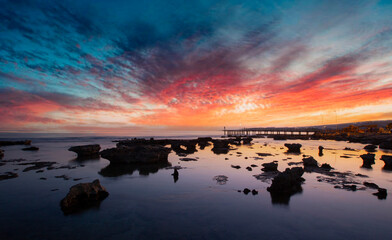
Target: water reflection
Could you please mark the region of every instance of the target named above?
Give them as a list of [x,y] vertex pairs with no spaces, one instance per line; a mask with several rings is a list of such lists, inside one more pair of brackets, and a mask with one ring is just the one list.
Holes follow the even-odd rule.
[[286,193],[286,194],[270,192],[271,201],[273,205],[289,205],[290,200],[291,196],[295,195],[296,194],[302,194],[302,187],[300,187],[296,193],[290,194]]
[[148,176],[149,174],[156,173],[161,169],[171,166],[171,165],[168,161],[167,163],[147,164],[110,164],[99,172],[99,174],[105,177],[118,177],[124,175],[131,175],[136,171],[138,171],[140,175],[143,175]]

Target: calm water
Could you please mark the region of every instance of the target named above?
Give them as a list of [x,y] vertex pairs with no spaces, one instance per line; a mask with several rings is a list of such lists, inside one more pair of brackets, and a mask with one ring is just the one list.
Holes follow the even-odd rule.
[[[81,162],[75,161],[75,154],[66,150],[71,146],[95,143],[100,144],[103,149],[116,146],[111,142],[114,138],[59,138],[33,139],[33,144],[41,149],[37,152],[27,152],[21,151],[22,146],[1,147],[5,152],[5,160],[23,158],[28,160],[55,161],[57,166],[68,165],[79,166],[74,169],[64,169],[46,170],[40,174],[35,171],[21,172],[25,167],[12,162],[0,167],[0,174],[11,170],[19,174],[18,178],[0,181],[0,239],[216,239],[390,239],[392,232],[392,195],[381,201],[371,194],[377,190],[369,189],[353,192],[334,188],[331,184],[317,181],[318,173],[304,173],[303,192],[292,196],[288,204],[274,204],[266,188],[271,184],[256,179],[253,175],[262,173],[260,164],[277,160],[281,171],[288,167],[287,163],[301,161],[302,155],[285,155],[284,143],[302,143],[302,153],[313,156],[321,163],[328,163],[337,170],[365,174],[370,178],[354,178],[360,182],[367,181],[376,183],[392,194],[392,172],[381,169],[384,164],[380,159],[369,169],[361,168],[362,162],[358,155],[365,153],[362,144],[328,141],[275,141],[271,139],[255,139],[253,145],[242,145],[226,154],[216,155],[211,151],[211,146],[188,156],[199,160],[188,162],[180,161],[173,151],[169,156],[169,160],[173,166],[182,166],[178,181],[174,182],[171,169],[143,169],[139,172],[136,168],[106,169],[110,162],[102,158]],[[101,204],[99,208],[90,209],[79,214],[64,216],[58,203],[65,196],[72,185],[82,182],[90,182],[98,178],[110,194]],[[223,174],[229,178],[226,184],[220,185],[212,177]],[[259,195],[245,195],[237,191],[246,188],[259,190]],[[261,160],[253,159],[258,153],[273,153]],[[322,157],[317,156],[319,144],[327,148]],[[54,177],[64,174],[72,178],[68,180]],[[383,154],[391,154],[379,150],[376,154],[376,160]],[[252,171],[245,170],[252,164],[258,164]],[[346,146],[360,151],[344,151]],[[240,165],[241,169],[234,169],[230,165]],[[349,158],[340,158],[345,154],[351,154]],[[83,178],[79,181],[74,181],[75,178]],[[48,180],[40,180],[42,176]]]

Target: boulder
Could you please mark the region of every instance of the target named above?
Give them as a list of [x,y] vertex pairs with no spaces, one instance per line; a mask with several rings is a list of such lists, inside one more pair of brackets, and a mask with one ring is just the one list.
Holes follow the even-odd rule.
[[372,194],[378,197],[378,199],[386,199],[387,197],[387,190],[383,188],[378,188],[378,192],[376,193],[374,193]]
[[392,170],[392,156],[390,155],[382,155],[381,158],[381,160],[383,160],[385,164],[383,168],[384,169],[388,170]]
[[212,151],[216,154],[227,154],[230,149],[229,143],[231,142],[228,140],[213,140],[213,146]]
[[392,150],[392,141],[387,141],[383,142],[379,144],[379,148],[384,149],[388,149]]
[[100,183],[98,179],[90,183],[82,183],[72,186],[69,191],[66,197],[61,200],[60,204],[62,211],[66,214],[74,213],[89,207],[98,205],[102,200],[106,198],[110,194],[106,190]]
[[70,151],[77,153],[77,157],[80,158],[94,158],[99,156],[99,152],[101,148],[100,145],[96,144],[91,144],[93,145],[86,145],[78,146],[74,146],[68,149]]
[[374,154],[366,153],[368,154],[364,154],[360,155],[361,159],[362,157],[363,163],[362,167],[367,168],[371,168],[371,165],[374,164],[375,164],[375,154]]
[[123,164],[144,163],[148,164],[153,163],[164,163],[168,162],[168,155],[171,151],[170,148],[165,147],[158,145],[136,145],[132,146],[121,146],[114,148],[106,149],[100,152],[101,156],[102,157],[109,160],[111,164]]
[[272,182],[271,186],[267,188],[268,191],[272,193],[280,194],[284,194],[291,195],[296,193],[302,191],[302,189],[301,185],[303,181],[302,174],[303,176],[304,170],[304,169],[300,167],[295,167],[290,169],[288,168],[283,172],[279,173],[272,181]]
[[311,155],[310,157],[304,158],[302,159],[304,167],[315,167],[317,168],[318,167],[318,163]]
[[320,168],[321,168],[328,171],[334,169],[329,165],[331,164],[323,163]]
[[283,145],[288,148],[287,152],[292,153],[298,153],[302,152],[300,150],[302,146],[302,145],[297,143],[291,144],[286,143],[286,144]]
[[371,145],[367,145],[363,148],[367,151],[370,152],[374,152],[377,147],[377,145],[369,144]]
[[40,149],[38,147],[32,146],[30,147],[24,148],[21,150],[26,151],[37,151]]
[[277,171],[278,163],[272,162],[268,163],[265,163],[261,165],[263,166],[262,170],[266,172]]

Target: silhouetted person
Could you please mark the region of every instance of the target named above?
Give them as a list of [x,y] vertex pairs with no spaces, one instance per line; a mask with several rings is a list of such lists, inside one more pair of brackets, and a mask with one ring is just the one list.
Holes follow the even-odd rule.
[[174,173],[172,174],[174,181],[175,184],[177,182],[179,177],[179,173],[177,169],[174,169]]

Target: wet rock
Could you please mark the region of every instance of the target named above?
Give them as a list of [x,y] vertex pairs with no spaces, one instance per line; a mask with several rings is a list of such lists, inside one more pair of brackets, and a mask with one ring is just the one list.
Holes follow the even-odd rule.
[[379,186],[378,185],[374,183],[368,182],[364,181],[366,182],[363,182],[363,185],[369,188],[378,189],[379,189]]
[[387,142],[383,142],[379,144],[379,148],[383,149],[387,149],[392,150],[392,141],[385,141]]
[[67,195],[60,203],[61,208],[64,214],[69,214],[74,213],[89,207],[99,205],[100,201],[106,198],[109,194],[106,190],[100,183],[98,179],[90,183],[82,183],[75,185],[71,187],[69,192]]
[[197,140],[197,142],[201,150],[202,150],[207,146],[209,146],[211,141],[212,141],[212,138],[210,137],[199,137]]
[[22,140],[20,141],[0,141],[0,146],[4,146],[19,145],[31,145],[31,140]]
[[378,188],[378,192],[376,193],[374,193],[372,194],[378,197],[378,199],[386,199],[387,197],[387,190],[383,188]]
[[392,170],[392,156],[390,155],[382,155],[381,158],[382,162],[383,160],[385,164],[383,168],[383,169],[390,170]]
[[213,180],[217,182],[219,185],[222,185],[226,184],[227,180],[228,182],[228,177],[224,175],[218,175],[214,177],[213,176]]
[[231,165],[232,168],[238,169],[242,168],[238,165]]
[[249,171],[252,171],[253,169],[252,168],[248,166],[248,167],[245,168]]
[[353,184],[354,185],[349,185],[343,184],[343,189],[345,189],[351,191],[356,191],[357,190],[357,186]]
[[283,145],[288,148],[287,152],[290,153],[299,153],[301,152],[300,148],[301,150],[302,145],[297,143],[291,144],[286,143],[286,144]]
[[40,180],[47,180],[47,178],[43,177],[41,177]]
[[317,168],[318,167],[318,163],[311,155],[310,157],[304,158],[302,160],[305,167],[313,167]]
[[213,148],[211,150],[216,154],[227,154],[229,152],[230,148],[229,143],[230,145],[230,141],[226,140],[213,140]]
[[229,160],[229,158],[225,158],[225,160]]
[[323,151],[324,147],[323,146],[319,146],[318,148],[319,150],[319,154],[318,152],[319,156],[323,156]]
[[299,167],[295,167],[290,169],[288,168],[283,172],[279,173],[272,181],[272,182],[271,186],[267,188],[268,191],[272,193],[282,194],[286,194],[291,195],[297,192],[303,191],[301,185],[304,180],[303,180],[302,176],[304,172],[303,168]]
[[374,152],[377,147],[377,145],[369,144],[371,145],[367,145],[363,148],[367,151],[370,152]]
[[328,171],[333,169],[329,164],[325,163],[323,163],[320,168],[321,168]]
[[91,158],[95,158],[99,157],[99,152],[101,148],[99,144],[93,144],[91,145],[86,145],[78,146],[74,146],[68,149],[70,151],[77,153],[77,157],[80,159]]
[[0,159],[3,159],[4,155],[4,150],[0,149]]
[[251,167],[258,167],[258,165],[254,164],[252,164]]
[[71,178],[69,176],[65,175],[61,175],[59,176],[55,176],[55,178],[63,178],[64,180],[68,180]]
[[181,158],[178,160],[183,161],[199,161],[195,158]]
[[258,193],[258,191],[254,189],[251,191],[252,195],[257,195]]
[[363,163],[362,167],[367,168],[371,168],[371,165],[374,164],[375,164],[375,154],[373,154],[367,153],[369,154],[364,154],[360,155],[361,159],[362,157]]
[[[156,173],[161,169],[167,168],[171,166],[172,165],[168,162],[165,162],[161,163],[143,163],[121,164],[110,164],[99,172],[99,174],[105,177],[118,177],[124,175],[132,175],[137,170],[140,175],[147,176],[150,174]],[[176,169],[179,169],[178,165]]]
[[262,170],[266,172],[273,171],[277,171],[278,163],[274,162],[269,162],[271,163],[265,163],[261,165],[263,166]]
[[30,147],[24,148],[21,150],[26,151],[37,151],[40,149],[38,147],[32,146]]
[[168,154],[172,151],[168,148],[158,145],[137,145],[133,146],[120,146],[116,148],[112,148],[101,151],[101,157],[109,160],[113,164],[122,164],[145,163],[163,163],[168,162]]
[[251,190],[247,188],[246,187],[243,191],[244,194],[247,195],[251,192]]
[[33,165],[29,167],[28,167],[23,170],[23,172],[27,172],[33,170],[38,170],[43,168],[47,168],[47,169],[51,167],[53,165],[57,163],[55,162],[30,162],[26,163],[21,163],[17,165]]
[[355,176],[364,178],[368,178],[369,176],[358,173],[359,174],[355,174]]
[[172,141],[171,143],[171,147],[174,152],[178,155],[179,154],[192,154],[196,152],[197,152],[196,146],[198,143],[197,141],[191,140],[179,140],[175,141]]
[[5,173],[0,175],[0,181],[14,178],[18,177],[18,174],[16,173],[11,172],[7,172]]
[[248,137],[244,137],[246,138],[242,138],[243,144],[250,144],[253,139],[254,138]]

